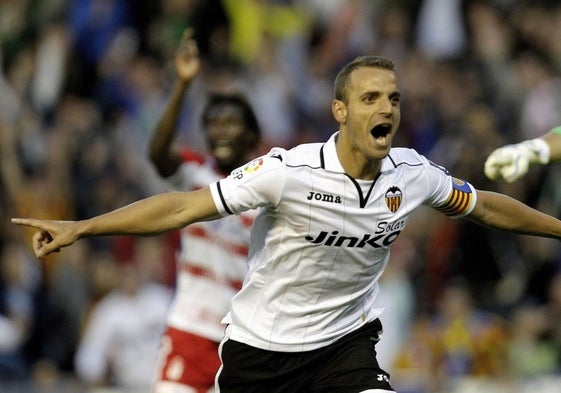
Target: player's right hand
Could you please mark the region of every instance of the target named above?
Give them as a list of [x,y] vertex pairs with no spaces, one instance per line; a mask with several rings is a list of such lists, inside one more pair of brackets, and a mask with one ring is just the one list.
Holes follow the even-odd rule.
[[515,181],[525,175],[528,171],[530,165],[538,164],[547,164],[549,160],[549,147],[543,139],[537,138],[532,140],[528,140],[517,144],[507,145],[497,149],[490,154],[487,159],[484,166],[484,172],[487,177],[492,180],[504,180],[510,183]]
[[193,29],[189,28],[184,31],[184,32],[180,43],[176,51],[175,60],[175,65],[178,76],[181,79],[188,82],[195,78],[199,71],[200,70],[201,62],[199,55],[198,47],[195,40],[192,38],[193,34]]
[[60,251],[61,248],[72,244],[79,238],[78,232],[75,227],[76,222],[72,221],[41,220],[26,218],[12,218],[11,222],[14,224],[32,227],[38,229],[33,238],[33,249],[37,258],[40,259],[49,254]]

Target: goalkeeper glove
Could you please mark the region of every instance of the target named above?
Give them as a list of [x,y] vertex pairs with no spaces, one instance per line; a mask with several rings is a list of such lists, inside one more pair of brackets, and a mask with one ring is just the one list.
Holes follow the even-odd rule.
[[549,161],[550,149],[547,143],[540,138],[524,141],[517,144],[507,145],[497,149],[490,154],[485,163],[484,168],[485,175],[492,180],[498,180],[502,179],[508,182],[513,182],[523,176],[527,173],[530,165],[539,164],[546,165]]

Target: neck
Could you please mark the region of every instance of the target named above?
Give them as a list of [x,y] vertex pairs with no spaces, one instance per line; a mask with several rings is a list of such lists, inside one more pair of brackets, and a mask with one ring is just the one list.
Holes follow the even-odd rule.
[[339,134],[336,143],[336,150],[338,158],[346,174],[355,179],[368,180],[373,180],[377,177],[379,172],[380,172],[382,160],[380,159],[369,159],[356,149],[352,148],[352,146],[346,146],[344,141]]

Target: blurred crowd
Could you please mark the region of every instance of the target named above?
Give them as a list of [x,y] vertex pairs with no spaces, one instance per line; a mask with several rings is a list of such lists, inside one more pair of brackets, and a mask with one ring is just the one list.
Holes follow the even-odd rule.
[[[486,155],[502,144],[539,136],[561,122],[561,4],[555,0],[169,0],[142,2],[127,0],[0,0],[0,220],[0,391],[82,391],[75,386],[97,386],[132,389],[145,384],[163,326],[165,310],[173,290],[177,235],[172,233],[148,239],[120,237],[86,240],[38,263],[31,253],[29,231],[9,224],[10,216],[82,220],[164,190],[163,184],[147,160],[147,142],[162,111],[173,81],[173,55],[184,29],[192,27],[204,61],[203,72],[189,92],[178,129],[179,141],[204,152],[205,146],[198,118],[208,90],[241,91],[254,106],[263,132],[263,153],[273,146],[289,147],[298,143],[324,140],[337,129],[331,114],[332,84],[339,67],[360,54],[380,54],[396,61],[402,89],[402,123],[393,145],[412,147],[478,188],[501,191],[554,216],[561,216],[561,168],[554,166],[532,168],[528,176],[513,184],[491,182],[482,174]],[[496,391],[519,392],[530,382],[561,375],[561,252],[558,241],[495,233],[427,209],[419,211],[397,242],[382,283],[384,337],[377,350],[399,393],[422,393],[481,390],[481,384],[461,385],[461,381],[493,381]],[[103,333],[118,340],[102,343]]]

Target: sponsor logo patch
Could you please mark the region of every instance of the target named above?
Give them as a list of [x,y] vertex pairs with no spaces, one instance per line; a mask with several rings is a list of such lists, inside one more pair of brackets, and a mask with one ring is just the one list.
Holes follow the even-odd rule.
[[246,165],[242,170],[246,173],[253,173],[257,171],[262,167],[263,163],[263,159],[262,157],[253,160]]

